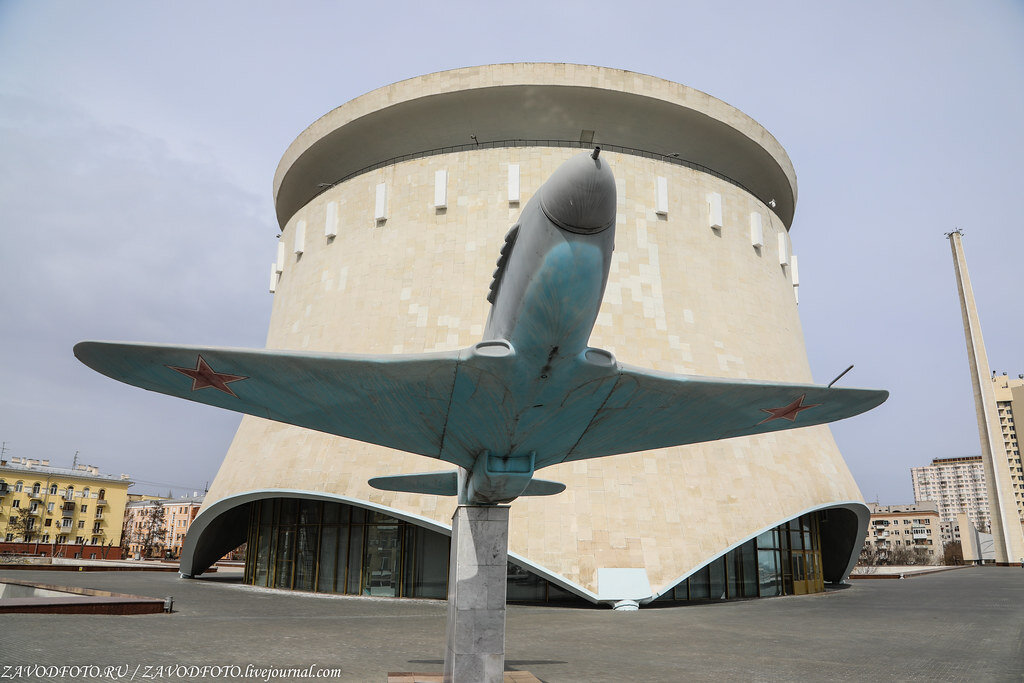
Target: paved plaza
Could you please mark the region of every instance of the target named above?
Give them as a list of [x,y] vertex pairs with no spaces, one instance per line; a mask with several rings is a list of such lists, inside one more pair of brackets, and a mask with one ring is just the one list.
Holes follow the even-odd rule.
[[[531,671],[540,681],[827,680],[1024,681],[1024,569],[1014,568],[968,568],[902,580],[866,580],[820,595],[614,612],[608,609],[510,606],[507,617],[507,669]],[[144,667],[191,665],[342,668],[342,681],[385,681],[388,671],[441,671],[445,631],[446,604],[438,601],[371,599],[271,591],[241,586],[237,572],[225,572],[198,580],[182,580],[172,573],[128,572],[0,571],[0,578],[79,586],[149,596],[174,596],[174,614],[123,616],[5,614],[0,629],[0,664],[86,665]],[[169,676],[150,680],[198,680]],[[76,680],[58,677],[31,680]]]

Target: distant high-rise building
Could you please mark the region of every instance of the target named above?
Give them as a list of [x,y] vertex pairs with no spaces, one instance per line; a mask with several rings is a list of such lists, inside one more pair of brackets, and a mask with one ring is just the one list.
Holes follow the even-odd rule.
[[982,460],[987,484],[996,562],[1001,564],[1024,561],[1024,526],[1021,513],[1024,478],[1013,419],[1013,408],[1015,404],[1024,412],[1024,382],[1011,381],[1003,377],[990,376],[990,370],[963,248],[961,232],[955,231],[949,234],[959,293],[978,421]]
[[[1024,525],[1024,471],[1015,423],[1014,415],[1024,416],[1024,378],[1010,379],[1005,375],[993,375],[992,380],[996,402],[996,409],[1000,425],[1003,450],[1005,454],[1017,513],[1022,525]],[[1007,507],[1011,507],[1008,500]]]
[[981,455],[952,458],[935,458],[930,465],[911,468],[915,501],[919,505],[926,501],[937,502],[940,516],[943,523],[956,524],[958,514],[966,514],[974,528],[987,532],[991,524],[987,486]]

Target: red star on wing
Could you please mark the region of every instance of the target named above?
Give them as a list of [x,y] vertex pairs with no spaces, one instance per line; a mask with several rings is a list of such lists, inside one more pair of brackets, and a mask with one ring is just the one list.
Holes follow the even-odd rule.
[[783,407],[770,409],[764,408],[759,410],[769,413],[771,415],[757,424],[760,425],[778,419],[785,419],[794,422],[798,414],[802,411],[821,405],[822,404],[813,404],[803,405],[803,401],[807,394],[803,394],[789,404]]
[[237,398],[236,394],[227,385],[232,382],[248,379],[249,377],[215,372],[207,362],[199,354],[195,369],[167,365],[168,368],[192,378],[193,382],[192,391],[210,387],[214,388]]

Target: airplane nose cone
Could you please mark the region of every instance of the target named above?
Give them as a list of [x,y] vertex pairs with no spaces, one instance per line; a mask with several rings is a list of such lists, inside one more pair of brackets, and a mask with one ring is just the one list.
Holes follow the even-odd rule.
[[597,233],[609,227],[614,223],[616,209],[616,191],[613,175],[607,162],[594,153],[584,152],[570,159],[559,167],[540,190],[540,205],[546,216],[562,229],[577,233]]

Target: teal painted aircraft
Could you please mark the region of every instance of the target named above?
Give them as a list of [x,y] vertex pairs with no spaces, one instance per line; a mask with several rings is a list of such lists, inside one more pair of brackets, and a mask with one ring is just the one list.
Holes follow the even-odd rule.
[[535,471],[558,463],[783,430],[831,422],[872,409],[888,398],[886,391],[676,375],[620,364],[610,352],[587,346],[607,282],[614,241],[616,194],[612,172],[596,150],[575,156],[560,167],[525,206],[517,224],[507,233],[487,299],[492,303],[482,342],[469,348],[448,352],[408,355],[360,355],[85,341],[75,345],[74,354],[86,365],[117,380],[150,390],[239,412],[443,460],[459,467],[453,471],[373,478],[369,483],[379,489],[457,496],[463,504],[502,504],[522,495],[550,495],[563,491],[564,484],[534,478]]

